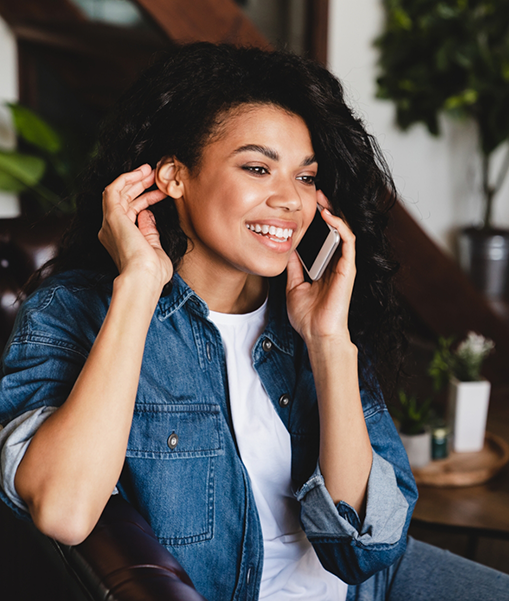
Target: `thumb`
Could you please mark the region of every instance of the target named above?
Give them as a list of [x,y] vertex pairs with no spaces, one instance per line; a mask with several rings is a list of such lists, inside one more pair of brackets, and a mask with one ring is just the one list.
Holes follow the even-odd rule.
[[138,227],[140,231],[152,247],[160,247],[160,239],[158,230],[157,230],[155,218],[152,212],[148,210],[142,210],[138,215],[137,219],[138,223]]
[[302,266],[295,250],[291,255],[287,267],[287,285],[286,287],[287,293],[289,292],[304,282],[304,275]]

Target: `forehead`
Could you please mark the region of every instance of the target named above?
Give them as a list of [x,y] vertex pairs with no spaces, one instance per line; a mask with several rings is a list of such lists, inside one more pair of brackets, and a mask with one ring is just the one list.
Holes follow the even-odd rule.
[[204,151],[215,152],[226,151],[230,148],[233,150],[247,144],[270,145],[289,152],[291,150],[295,153],[312,154],[313,150],[309,131],[305,122],[301,117],[282,108],[271,104],[248,104],[232,109],[218,118],[216,127]]

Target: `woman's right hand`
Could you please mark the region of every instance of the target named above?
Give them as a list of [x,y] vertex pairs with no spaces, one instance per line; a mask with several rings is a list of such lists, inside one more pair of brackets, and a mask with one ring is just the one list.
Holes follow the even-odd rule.
[[152,278],[160,289],[170,280],[173,274],[173,264],[161,245],[153,214],[148,208],[165,198],[166,194],[159,190],[145,191],[153,185],[155,180],[155,172],[147,163],[133,171],[121,175],[105,188],[103,195],[103,223],[98,235],[99,239],[114,260],[120,274],[134,274],[137,278],[146,277]]
[[162,288],[173,276],[172,262],[162,248],[152,213],[147,209],[167,196],[158,190],[146,192],[154,184],[154,172],[148,164],[134,171],[121,175],[106,188],[103,195],[104,220],[98,237],[114,260],[121,274],[116,279],[107,313],[84,365],[67,399],[40,427],[34,436],[17,470],[15,480],[16,490],[27,505],[37,527],[47,535],[69,545],[80,544],[97,522],[119,478],[124,464],[147,335]]

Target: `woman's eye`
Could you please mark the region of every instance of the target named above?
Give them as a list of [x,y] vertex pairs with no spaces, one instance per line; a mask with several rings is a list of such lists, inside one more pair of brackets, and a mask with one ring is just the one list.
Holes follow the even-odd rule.
[[304,183],[310,185],[314,185],[316,182],[317,178],[316,176],[308,175],[302,175],[304,176],[299,176],[298,179]]
[[269,173],[268,169],[266,167],[260,166],[256,166],[246,165],[241,168],[251,173],[258,175],[264,175]]

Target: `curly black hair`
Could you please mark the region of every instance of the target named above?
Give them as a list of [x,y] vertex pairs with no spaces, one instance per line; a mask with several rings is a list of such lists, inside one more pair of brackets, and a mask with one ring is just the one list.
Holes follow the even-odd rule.
[[[45,270],[43,274],[59,272],[73,268],[84,268],[112,274],[116,274],[116,266],[96,237],[102,222],[101,194],[105,187],[121,174],[148,162],[154,168],[162,157],[175,157],[191,171],[199,168],[201,152],[228,112],[244,104],[264,104],[275,105],[301,117],[308,126],[319,167],[318,184],[331,203],[335,213],[344,216],[356,236],[357,256],[357,274],[350,312],[350,329],[352,337],[361,350],[362,364],[374,366],[379,379],[386,383],[392,380],[399,364],[401,345],[400,314],[392,283],[398,264],[392,259],[385,233],[389,211],[396,199],[395,187],[378,145],[346,103],[341,83],[320,64],[289,53],[202,42],[173,47],[164,52],[123,96],[102,128],[97,152],[84,177],[78,198],[76,215],[57,256]],[[181,228],[173,199],[167,198],[153,207],[163,247],[177,268],[187,248],[187,239]]]

